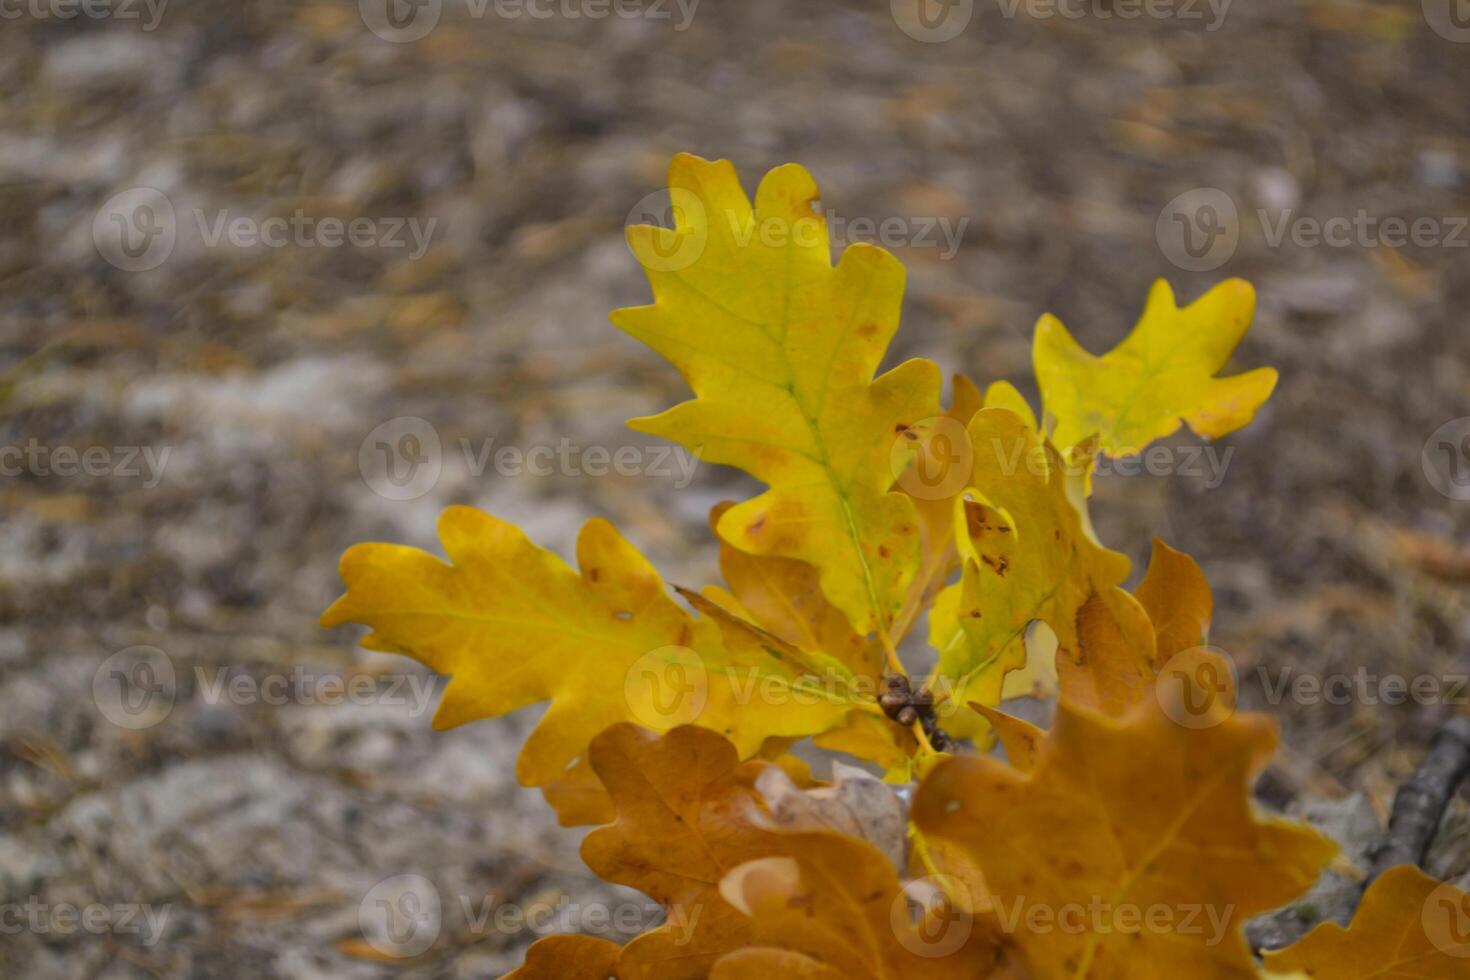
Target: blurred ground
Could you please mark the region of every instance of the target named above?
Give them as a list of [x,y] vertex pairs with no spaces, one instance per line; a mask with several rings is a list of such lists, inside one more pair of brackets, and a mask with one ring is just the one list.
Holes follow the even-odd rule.
[[[433,546],[433,520],[446,503],[469,502],[511,519],[565,555],[584,516],[611,517],[679,583],[713,579],[707,508],[750,488],[710,466],[685,476],[641,450],[636,475],[587,476],[585,464],[543,478],[476,467],[484,447],[643,447],[621,423],[683,397],[678,376],[606,323],[607,311],[647,296],[620,232],[677,150],[733,158],[747,181],[790,159],[814,171],[829,209],[846,220],[900,218],[910,285],[895,359],[924,354],[977,379],[1030,382],[1029,335],[1038,313],[1055,312],[1096,352],[1120,339],[1158,276],[1188,299],[1229,274],[1256,282],[1261,308],[1236,364],[1279,366],[1282,384],[1256,423],[1214,450],[1234,449],[1225,471],[1101,479],[1094,515],[1103,541],[1144,562],[1152,532],[1198,557],[1217,590],[1215,638],[1240,664],[1250,700],[1281,716],[1287,748],[1271,771],[1269,797],[1286,805],[1364,791],[1381,806],[1466,691],[1470,505],[1454,497],[1470,424],[1430,437],[1469,409],[1470,49],[1436,3],[1236,3],[1222,18],[1124,19],[1101,0],[1085,18],[1006,16],[1007,4],[981,0],[957,38],[932,44],[905,34],[884,2],[703,1],[691,16],[532,19],[447,0],[435,29],[413,43],[383,41],[351,3],[172,2],[156,20],[37,17],[35,3],[0,25],[0,447],[36,448],[0,480],[0,902],[166,908],[159,930],[30,928],[0,934],[0,975],[33,977],[492,977],[517,962],[535,927],[485,925],[477,903],[613,903],[640,930],[649,913],[579,871],[576,841],[512,775],[526,716],[431,733],[432,696],[382,691],[345,705],[216,696],[221,679],[377,675],[405,664],[360,653],[350,630],[320,631],[315,618],[338,592],[337,555],[369,538]],[[439,944],[403,965],[372,960],[372,901],[400,902],[403,874],[427,877],[442,902]],[[372,474],[382,424],[406,416],[426,419],[441,442],[442,473],[417,497]],[[1357,669],[1444,681],[1440,694],[1397,706],[1357,694],[1340,703],[1269,694],[1282,678],[1349,676]],[[1195,188],[1218,188],[1238,213],[1185,215],[1239,235],[1219,268],[1190,272],[1167,205]],[[1359,228],[1343,246],[1271,238],[1283,211],[1296,218],[1432,218],[1434,232],[1399,247]],[[231,220],[369,218],[368,241],[332,246],[319,228],[280,248],[212,234]],[[141,645],[116,663],[175,671],[167,714],[120,715],[104,660]],[[120,211],[114,196],[142,186],[167,198],[175,241],[155,268],[145,248],[161,211]],[[924,227],[961,227],[953,255]],[[1436,491],[1421,460],[1442,462]]]

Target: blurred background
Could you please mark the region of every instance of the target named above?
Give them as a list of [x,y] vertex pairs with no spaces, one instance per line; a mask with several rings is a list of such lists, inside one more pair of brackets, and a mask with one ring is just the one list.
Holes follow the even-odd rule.
[[[797,160],[816,175],[837,245],[878,240],[909,267],[904,323],[890,360],[926,355],[983,383],[1008,377],[1034,400],[1029,337],[1038,314],[1054,312],[1096,353],[1120,340],[1160,276],[1188,300],[1229,275],[1255,282],[1260,308],[1232,369],[1275,364],[1283,379],[1256,423],[1205,452],[1184,433],[1154,472],[1100,478],[1093,513],[1102,540],[1144,565],[1152,533],[1198,558],[1217,592],[1213,638],[1241,667],[1246,701],[1280,716],[1287,745],[1262,782],[1262,798],[1285,808],[1362,793],[1379,812],[1449,712],[1466,710],[1470,503],[1470,3],[1043,0],[363,0],[357,3],[199,0],[0,0],[0,975],[30,977],[496,977],[545,931],[638,932],[656,920],[641,899],[591,880],[539,794],[516,787],[513,760],[537,710],[436,735],[429,729],[438,686],[407,661],[358,651],[354,629],[320,630],[316,618],[338,593],[337,556],[352,542],[384,539],[433,549],[436,514],[457,501],[491,510],[565,555],[585,517],[610,517],[676,582],[698,586],[717,576],[705,519],[711,504],[753,491],[742,477],[654,446],[622,425],[685,397],[677,373],[607,324],[607,311],[649,296],[620,229],[664,214],[663,173],[675,151],[733,159],[749,190],[770,166]],[[1363,676],[1436,680],[1434,693],[1390,704],[1366,678],[1347,698],[1271,695],[1298,677]]]

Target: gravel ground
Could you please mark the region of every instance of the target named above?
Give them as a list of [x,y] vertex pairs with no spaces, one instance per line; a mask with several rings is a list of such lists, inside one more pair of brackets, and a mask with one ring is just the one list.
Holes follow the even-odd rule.
[[[1256,282],[1260,309],[1237,364],[1279,366],[1282,384],[1255,423],[1200,457],[1182,436],[1166,472],[1100,479],[1094,514],[1101,537],[1143,563],[1153,533],[1199,558],[1218,592],[1214,639],[1241,665],[1248,701],[1280,715],[1287,746],[1263,785],[1274,804],[1320,808],[1349,798],[1371,824],[1448,714],[1466,710],[1470,505],[1459,499],[1470,431],[1470,275],[1470,34],[1446,19],[1449,3],[1298,2],[1159,5],[1172,16],[1128,18],[1124,0],[1066,4],[1079,18],[988,0],[952,8],[949,41],[927,40],[904,2],[646,1],[639,17],[568,16],[607,7],[571,0],[543,19],[501,4],[433,0],[395,34],[378,2],[124,3],[105,17],[60,18],[61,0],[36,0],[0,24],[0,440],[7,450],[0,549],[0,902],[23,928],[0,933],[0,974],[30,978],[496,976],[549,921],[496,920],[489,908],[555,909],[570,928],[638,930],[652,922],[641,898],[591,880],[538,796],[515,786],[512,760],[533,718],[519,716],[432,734],[433,680],[315,623],[339,589],[335,559],[351,542],[387,539],[432,547],[435,515],[456,501],[491,509],[565,555],[584,516],[609,516],[677,582],[712,580],[707,508],[752,489],[737,476],[657,451],[621,424],[682,397],[678,376],[605,322],[609,310],[647,297],[620,227],[649,209],[674,151],[733,158],[747,181],[790,159],[812,169],[846,241],[885,236],[911,271],[896,359],[928,355],[979,380],[1029,380],[1030,329],[1040,312],[1056,312],[1093,351],[1117,342],[1159,276],[1189,298],[1230,274]],[[385,446],[425,452],[438,479],[395,485],[376,454]],[[1348,699],[1272,694],[1297,678],[1352,677],[1370,671]],[[383,902],[438,926],[433,947],[384,932]],[[1378,695],[1385,675],[1441,681],[1437,694],[1391,705]],[[521,473],[504,448],[555,451],[551,475]],[[599,475],[595,448],[626,451],[634,472]],[[162,697],[120,701],[119,672]],[[363,219],[353,242],[334,241],[329,220]],[[68,905],[97,908],[93,929],[57,916]],[[1402,244],[1382,218],[1429,222]]]

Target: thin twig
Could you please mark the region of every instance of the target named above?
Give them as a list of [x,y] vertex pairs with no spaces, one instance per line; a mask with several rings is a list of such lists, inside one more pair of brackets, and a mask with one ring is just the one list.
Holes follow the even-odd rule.
[[1421,864],[1457,788],[1470,774],[1470,717],[1457,717],[1448,722],[1435,737],[1428,756],[1413,777],[1400,788],[1396,795],[1385,840],[1374,852],[1372,870],[1363,887],[1390,868],[1404,864]]

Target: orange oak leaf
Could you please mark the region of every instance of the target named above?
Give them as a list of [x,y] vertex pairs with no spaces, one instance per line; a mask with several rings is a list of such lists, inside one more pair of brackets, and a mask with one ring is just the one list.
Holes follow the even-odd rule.
[[668,912],[667,923],[627,943],[618,966],[623,980],[690,980],[705,977],[719,955],[749,942],[748,921],[719,896],[719,882],[729,870],[754,857],[779,853],[782,838],[756,823],[761,803],[751,781],[766,765],[752,762],[743,773],[735,748],[717,733],[694,727],[678,727],[661,738],[627,723],[610,728],[592,741],[591,764],[612,798],[618,816],[612,824],[592,832],[582,844],[582,859],[603,879],[637,889],[662,904]]
[[1345,929],[1335,923],[1322,923],[1290,948],[1265,955],[1266,968],[1272,975],[1294,973],[1318,980],[1459,980],[1470,977],[1470,895],[1450,884],[1440,883],[1412,865],[1401,865],[1386,872],[1369,887],[1349,927]]
[[[721,895],[748,917],[752,946],[804,956],[804,961],[764,954],[755,961],[797,964],[808,976],[826,977],[819,965],[842,977],[870,980],[914,977],[929,980],[975,980],[991,974],[1001,953],[976,917],[952,904],[932,882],[923,881],[906,891],[893,864],[867,842],[830,833],[795,833],[788,836],[789,854],[750,861],[732,870],[721,883]],[[749,954],[743,952],[726,971],[727,976],[752,976],[747,965],[733,973],[734,966],[749,962]]]
[[1174,655],[1207,642],[1213,611],[1213,595],[1203,572],[1193,558],[1155,538],[1148,569],[1134,594],[1152,622],[1156,644],[1155,664],[1161,668]]
[[622,948],[615,943],[595,937],[580,935],[554,935],[539,940],[528,949],[523,965],[504,976],[501,980],[622,980],[617,965]]
[[1186,651],[1197,651],[1207,640],[1213,605],[1211,590],[1199,566],[1191,557],[1155,539],[1148,570],[1134,595],[1115,588],[1095,592],[1077,613],[1077,645],[1070,655],[1059,658],[1057,665],[1062,696],[1076,704],[1116,716],[1126,713],[1136,702],[1153,696],[1156,677],[1174,657]]
[[1155,701],[1143,701],[1125,719],[1113,719],[1063,703],[1028,773],[991,758],[955,758],[937,766],[918,790],[912,816],[923,833],[965,847],[982,869],[995,924],[1037,977],[1100,980],[1146,980],[1185,977],[1249,979],[1257,974],[1240,928],[1248,917],[1283,904],[1307,889],[1336,851],[1331,843],[1305,827],[1255,816],[1249,785],[1276,746],[1276,728],[1266,717],[1236,714],[1209,728],[1188,729],[1175,724]]

